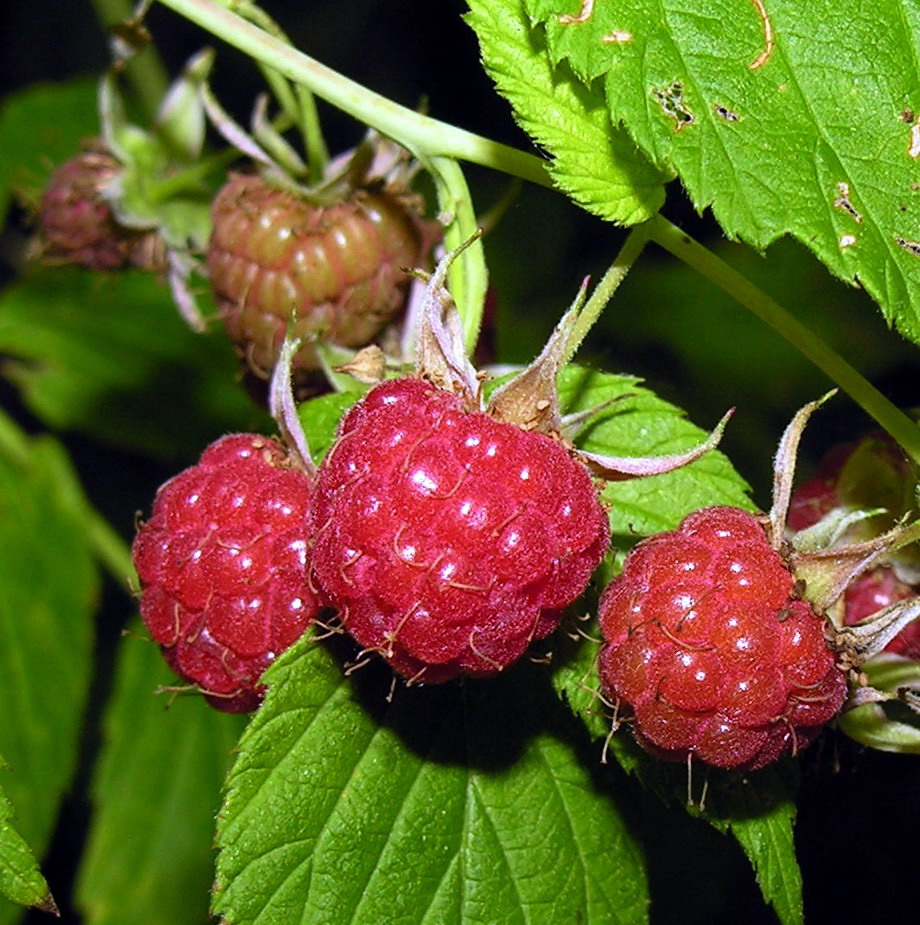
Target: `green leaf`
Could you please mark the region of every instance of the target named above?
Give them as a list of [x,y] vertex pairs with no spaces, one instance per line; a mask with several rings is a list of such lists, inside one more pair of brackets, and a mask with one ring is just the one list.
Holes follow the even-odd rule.
[[176,683],[156,646],[133,633],[122,640],[114,691],[104,722],[102,751],[92,784],[94,814],[77,886],[77,898],[87,925],[193,925],[205,921],[213,872],[213,819],[219,805],[220,785],[230,765],[231,751],[243,727],[243,717],[214,711],[199,697],[180,697],[171,703],[167,695],[154,696],[157,687]]
[[[76,766],[80,726],[92,676],[93,618],[98,592],[98,574],[89,549],[83,515],[85,506],[68,459],[58,443],[50,438],[29,440],[4,416],[0,415],[0,589],[0,701],[3,705],[3,720],[0,724],[0,749],[13,773],[4,776],[4,789],[15,812],[17,831],[38,857],[44,853],[53,831],[61,798],[70,784]],[[0,921],[9,921],[10,909],[0,902]]]
[[60,84],[45,84],[33,86],[7,98],[0,109],[0,217],[5,217],[13,193],[31,206],[36,206],[53,168],[76,155],[81,141],[99,133],[96,98],[98,81],[87,78]]
[[709,206],[727,234],[761,248],[787,232],[806,244],[835,275],[864,287],[880,303],[886,318],[914,341],[920,341],[920,317],[912,295],[920,284],[920,223],[918,219],[918,158],[920,154],[920,7],[900,0],[878,0],[869,16],[854,16],[850,6],[827,0],[803,4],[794,0],[713,0],[689,5],[663,0],[628,0],[616,4],[576,0],[524,0],[529,16],[544,24],[551,58],[557,63],[564,59],[586,84],[602,78],[612,121],[623,124],[644,153],[663,171],[676,170],[698,210]]
[[763,897],[773,905],[783,925],[798,925],[803,919],[802,880],[796,857],[793,834],[795,818],[794,785],[785,781],[780,773],[773,769],[766,769],[757,776],[756,786],[740,784],[736,788],[734,801],[730,809],[731,815],[725,826],[733,834],[752,863]]
[[298,406],[298,416],[308,440],[311,456],[316,464],[320,463],[334,442],[336,437],[339,421],[346,411],[363,396],[363,392],[335,392],[302,402]]
[[214,906],[230,923],[371,922],[644,922],[648,896],[642,866],[631,838],[613,803],[563,741],[574,738],[535,666],[522,664],[493,682],[414,688],[399,685],[388,701],[389,673],[376,663],[347,678],[325,648],[307,637],[282,656],[268,672],[269,695],[242,738],[218,825],[219,860]]
[[[575,442],[585,451],[620,456],[663,456],[686,450],[705,440],[707,433],[687,420],[682,410],[657,397],[634,377],[605,373],[593,369],[570,366],[559,377],[560,400],[565,413],[601,407],[607,402],[614,402],[591,420]],[[611,526],[615,534],[632,538],[674,528],[686,514],[705,506],[724,504],[750,509],[752,505],[746,494],[747,486],[723,454],[715,450],[691,464],[666,474],[607,483],[601,496],[610,507]]]
[[[35,857],[12,823],[14,811],[4,790],[0,785],[0,893],[12,902],[27,906],[35,906],[49,912],[54,911],[56,907],[47,885],[39,870]],[[0,770],[7,766],[0,755]]]
[[646,220],[660,208],[664,200],[663,182],[669,178],[653,167],[623,130],[614,128],[609,120],[601,87],[583,87],[564,65],[554,69],[548,59],[542,32],[530,29],[521,0],[468,0],[471,11],[466,18],[478,36],[484,64],[501,94],[511,102],[517,122],[552,156],[550,172],[557,185],[578,204],[603,218],[623,224],[634,224]]
[[166,458],[197,456],[205,444],[221,433],[273,427],[257,410],[238,383],[238,366],[231,348],[221,331],[204,336],[193,333],[178,315],[166,286],[151,275],[137,272],[102,275],[71,267],[37,268],[0,297],[0,352],[9,355],[1,370],[20,387],[31,410],[54,428],[81,430],[116,444]]

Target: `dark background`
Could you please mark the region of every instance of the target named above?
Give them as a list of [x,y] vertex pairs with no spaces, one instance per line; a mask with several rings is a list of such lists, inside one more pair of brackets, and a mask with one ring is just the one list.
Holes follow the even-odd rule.
[[[608,369],[642,374],[659,394],[684,408],[702,426],[711,426],[728,405],[740,408],[722,446],[754,487],[756,501],[767,506],[772,449],[795,408],[826,390],[830,384],[776,336],[715,289],[651,247],[584,348],[584,355]],[[805,884],[806,921],[814,924],[846,921],[917,922],[915,841],[920,828],[920,791],[917,758],[866,751],[833,734],[823,746],[804,756],[797,840]],[[511,144],[531,148],[479,65],[475,36],[459,19],[462,3],[413,0],[315,0],[309,3],[263,3],[299,47],[352,78],[408,106],[425,102],[433,116]],[[500,311],[495,336],[502,360],[528,360],[586,274],[601,275],[624,234],[581,211],[556,193],[532,188],[525,189],[486,245]],[[700,217],[674,185],[664,213],[710,246],[716,247],[824,335],[898,404],[916,404],[915,350],[886,329],[875,306],[861,294],[833,280],[798,246],[785,243],[763,257],[726,242],[708,216]],[[647,851],[655,923],[755,923],[775,920],[761,901],[747,862],[732,842],[680,812],[668,811],[630,782],[623,785],[634,790],[634,809],[648,834]],[[106,37],[88,0],[5,0],[0,13],[0,95],[34,84],[101,72],[108,60]],[[129,539],[134,513],[164,480],[192,459],[158,464],[74,434],[65,436],[92,498]],[[97,714],[87,725],[81,776],[64,812],[44,871],[60,901],[75,870],[90,811],[85,789],[97,740]],[[846,398],[839,398],[824,410],[806,438],[801,473],[806,474],[829,445],[853,438],[872,424]],[[218,97],[244,121],[261,84],[256,69],[238,53],[221,46],[214,84]],[[168,11],[155,6],[148,20],[161,54],[172,73],[209,38]],[[127,609],[122,594],[110,587],[100,633],[100,676],[104,674]],[[357,142],[363,129],[329,107],[321,108],[330,148],[336,152]],[[484,210],[504,192],[507,180],[472,167],[467,171],[477,205]],[[15,273],[17,247],[27,231],[24,214],[11,215],[4,240],[4,278]],[[38,429],[10,386],[2,384],[0,399],[27,427]],[[699,340],[718,330],[731,349]],[[75,912],[64,905],[64,921],[78,922]],[[107,688],[100,680],[95,699],[101,704]],[[38,913],[29,913],[30,923],[48,920]]]

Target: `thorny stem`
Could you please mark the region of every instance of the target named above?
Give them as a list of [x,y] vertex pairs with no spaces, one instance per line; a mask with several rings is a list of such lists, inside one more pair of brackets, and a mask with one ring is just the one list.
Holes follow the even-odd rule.
[[[168,91],[169,79],[166,71],[153,45],[149,45],[128,61],[125,72],[134,94],[142,107],[145,115],[149,120],[155,116],[163,99]],[[134,4],[129,0],[92,0],[98,20],[105,30],[118,23],[131,20],[134,16]]]
[[569,363],[584,339],[643,250],[649,239],[651,230],[648,221],[632,229],[617,256],[595,288],[578,316],[569,338],[566,353],[561,359],[560,367]]
[[686,263],[732,296],[793,345],[845,391],[896,440],[914,461],[920,464],[920,428],[912,421],[826,343],[801,323],[785,309],[721,259],[659,214],[650,220],[652,240]]
[[[361,86],[227,11],[214,0],[158,0],[165,5],[265,65],[270,66],[363,123],[396,140],[421,159],[448,158],[473,162],[546,187],[553,185],[544,163],[537,157],[426,116],[402,106]],[[658,214],[648,221],[648,237],[716,284],[780,334],[823,371],[900,443],[904,450],[920,465],[920,429],[838,354],[776,302],[705,247]],[[638,243],[638,238],[628,238],[626,247]],[[96,0],[99,5],[117,0]]]

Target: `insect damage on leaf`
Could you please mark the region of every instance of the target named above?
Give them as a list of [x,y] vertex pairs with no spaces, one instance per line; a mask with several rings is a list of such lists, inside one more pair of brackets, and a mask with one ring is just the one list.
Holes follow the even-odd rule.
[[718,117],[727,122],[735,122],[740,121],[741,117],[737,112],[731,110],[720,104],[713,104],[713,110]]
[[894,239],[898,246],[915,256],[920,257],[920,242],[908,240],[900,236],[895,236]]
[[764,33],[764,48],[754,61],[749,66],[749,70],[758,70],[766,64],[773,53],[774,45],[774,37],[772,24],[764,6],[762,0],[752,0],[758,14],[760,16]]
[[[562,26],[583,24],[589,21],[593,14],[595,0],[582,0],[581,7],[577,14],[562,14],[558,16],[558,21]],[[634,36],[629,30],[615,29],[601,37],[601,43],[606,44],[627,44],[633,42]]]
[[834,208],[847,213],[858,223],[862,223],[863,219],[862,215],[853,205],[850,199],[850,188],[847,182],[842,181],[837,184],[837,191],[838,195],[833,204]]
[[913,122],[910,129],[910,141],[908,149],[908,156],[912,158],[920,157],[920,120]]
[[675,120],[674,132],[680,132],[682,128],[695,122],[695,117],[691,110],[685,105],[683,94],[683,84],[679,81],[675,81],[663,88],[652,88],[651,95],[659,104],[664,114]]
[[593,14],[595,0],[582,0],[581,7],[578,13],[573,15],[569,14],[559,15],[558,20],[561,25],[565,25],[580,24],[588,21]]

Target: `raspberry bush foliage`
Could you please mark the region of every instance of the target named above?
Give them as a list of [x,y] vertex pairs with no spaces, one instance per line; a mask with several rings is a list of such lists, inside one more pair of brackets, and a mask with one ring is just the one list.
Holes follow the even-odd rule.
[[468,0],[464,5],[354,1],[297,5],[246,0],[69,3],[58,33],[38,33],[24,2],[4,6],[0,138],[0,375],[0,925],[53,916],[90,925],[331,922],[824,922],[855,916],[894,922],[913,901],[909,841],[920,820],[915,780],[920,749],[917,566],[916,284],[920,275],[920,21],[911,3],[884,0],[862,19],[845,6],[776,0],[711,0],[690,8],[641,0]]

